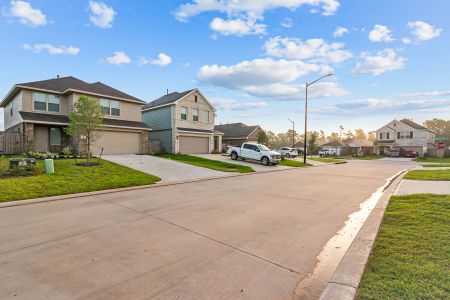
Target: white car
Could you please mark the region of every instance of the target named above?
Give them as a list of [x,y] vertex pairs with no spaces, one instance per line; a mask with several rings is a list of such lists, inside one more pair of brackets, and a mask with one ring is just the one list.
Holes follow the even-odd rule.
[[281,160],[281,154],[278,152],[272,151],[264,145],[255,143],[243,143],[241,147],[231,147],[230,153],[231,159],[236,160],[240,158],[245,160],[246,159],[251,160],[260,161],[262,165],[267,166],[271,164],[278,164]]
[[296,149],[288,147],[284,147],[280,148],[274,149],[274,151],[279,152],[282,154],[287,158],[294,158],[298,156],[298,151]]

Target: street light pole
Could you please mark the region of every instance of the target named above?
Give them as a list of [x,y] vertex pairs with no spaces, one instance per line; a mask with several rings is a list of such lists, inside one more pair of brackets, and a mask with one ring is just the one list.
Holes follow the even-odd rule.
[[295,143],[295,122],[291,120],[288,118],[288,119],[292,124],[292,131],[293,129],[292,136],[292,147],[294,147]]
[[332,76],[332,72],[328,74],[323,76],[315,80],[310,83],[306,82],[305,85],[305,111],[304,138],[304,162],[306,165],[306,154],[307,146],[306,148],[307,142],[307,118],[308,98],[308,87],[319,81],[324,78],[330,76]]

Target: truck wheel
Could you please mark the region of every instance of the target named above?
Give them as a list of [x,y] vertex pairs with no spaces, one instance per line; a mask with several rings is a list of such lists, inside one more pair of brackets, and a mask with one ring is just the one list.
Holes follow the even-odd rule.
[[231,155],[231,159],[233,160],[237,160],[238,158],[238,156],[236,152],[232,152]]
[[264,166],[268,166],[270,163],[269,159],[267,157],[263,157],[261,160],[261,164]]

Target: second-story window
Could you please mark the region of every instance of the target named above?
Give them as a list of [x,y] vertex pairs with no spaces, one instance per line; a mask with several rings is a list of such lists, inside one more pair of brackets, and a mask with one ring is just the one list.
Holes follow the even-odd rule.
[[120,116],[120,105],[119,101],[106,99],[100,99],[100,104],[105,115]]
[[209,123],[209,111],[204,111],[204,121],[205,123]]
[[53,112],[60,112],[60,97],[55,95],[48,94],[35,92],[34,94],[33,92],[33,103],[34,110],[46,111]]
[[387,133],[387,139],[388,141],[390,137],[390,133]]
[[37,110],[46,111],[46,94],[40,93],[33,93],[34,110]]
[[193,121],[197,122],[198,120],[199,122],[199,110],[197,109],[193,109]]
[[188,109],[189,108],[182,106],[180,110],[181,118],[181,120],[187,120]]
[[380,137],[379,137],[381,141],[383,138],[383,133],[380,133]]

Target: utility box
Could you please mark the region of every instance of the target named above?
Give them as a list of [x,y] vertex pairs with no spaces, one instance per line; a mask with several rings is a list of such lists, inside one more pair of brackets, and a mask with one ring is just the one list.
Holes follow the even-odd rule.
[[9,160],[9,168],[11,169],[20,167],[28,165],[36,165],[36,159],[34,158],[12,158],[10,159]]
[[44,164],[45,168],[45,172],[48,173],[54,173],[54,163],[53,159],[45,159]]

